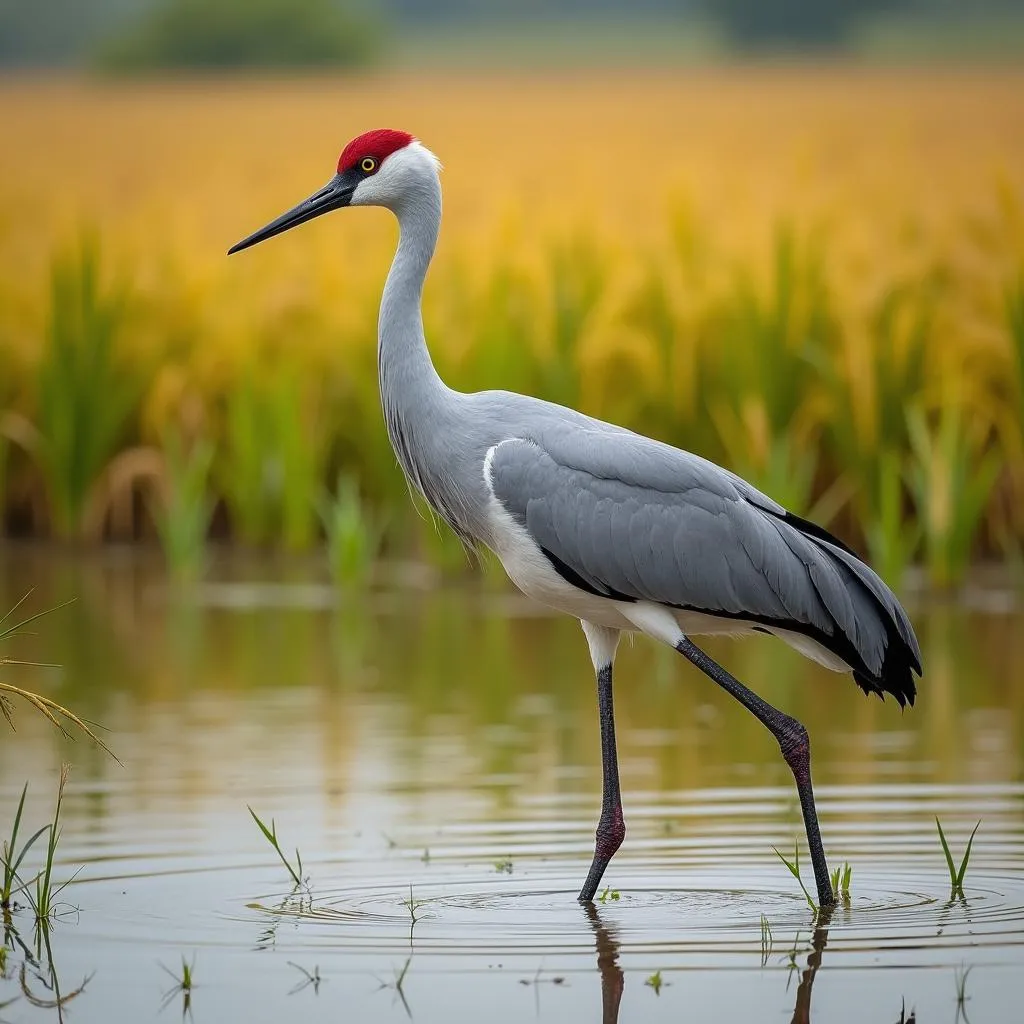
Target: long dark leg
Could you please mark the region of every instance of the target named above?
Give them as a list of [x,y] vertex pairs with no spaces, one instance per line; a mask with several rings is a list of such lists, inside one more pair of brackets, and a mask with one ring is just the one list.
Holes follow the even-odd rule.
[[835,903],[819,830],[810,776],[810,749],[808,733],[800,722],[774,708],[742,684],[684,636],[676,645],[677,650],[754,714],[769,730],[779,743],[782,753],[794,776],[800,800],[820,907],[832,907]]
[[601,814],[596,832],[595,851],[590,871],[578,897],[580,902],[587,903],[592,901],[609,862],[622,843],[625,835],[625,827],[622,811],[614,726],[612,686],[612,667],[610,663],[598,668],[597,677],[602,753],[603,783],[603,794]]

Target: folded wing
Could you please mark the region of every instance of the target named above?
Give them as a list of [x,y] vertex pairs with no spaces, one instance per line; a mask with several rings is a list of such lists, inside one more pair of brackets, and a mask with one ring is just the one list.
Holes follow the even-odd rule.
[[489,459],[490,485],[497,500],[532,537],[561,575],[579,588],[620,600],[649,600],[670,606],[780,628],[807,635],[848,664],[865,692],[892,693],[900,704],[913,703],[916,690],[912,672],[920,673],[920,650],[905,611],[879,577],[842,543],[817,526],[796,517],[738,477],[701,458],[628,432],[607,433],[577,429],[553,437],[511,439],[497,446]]

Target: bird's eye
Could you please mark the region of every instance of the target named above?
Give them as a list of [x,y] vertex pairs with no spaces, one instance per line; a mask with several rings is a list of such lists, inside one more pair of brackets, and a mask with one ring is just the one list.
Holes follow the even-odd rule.
[[377,168],[378,165],[376,160],[372,157],[366,157],[362,159],[360,166],[363,172],[367,174],[373,173]]

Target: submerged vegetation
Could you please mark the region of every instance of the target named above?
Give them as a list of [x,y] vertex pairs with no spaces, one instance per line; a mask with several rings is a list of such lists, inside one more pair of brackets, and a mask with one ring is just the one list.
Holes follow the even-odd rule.
[[[726,82],[635,76],[594,123],[587,90],[548,89],[541,103],[483,75],[474,99],[455,99],[443,83],[391,83],[422,115],[418,128],[447,163],[445,236],[426,292],[425,325],[438,368],[454,388],[508,387],[573,405],[721,462],[870,555],[893,585],[917,562],[938,586],[955,585],[980,558],[1020,559],[1024,522],[1024,220],[1019,138],[1007,127],[1014,76],[966,77],[954,87],[925,76],[915,89],[879,73],[850,90],[841,72],[805,72],[745,81],[738,71]],[[76,538],[159,539],[176,575],[196,576],[208,536],[299,552],[326,538],[332,574],[341,584],[362,584],[378,552],[425,558],[445,570],[465,571],[465,556],[412,509],[386,438],[378,405],[374,344],[376,307],[393,237],[381,219],[350,217],[225,261],[226,245],[308,191],[337,140],[322,135],[328,106],[318,85],[282,84],[270,112],[257,86],[208,95],[151,86],[143,117],[110,93],[84,91],[60,107],[27,86],[0,89],[0,110],[13,109],[12,166],[0,195],[0,403],[0,498],[10,532]],[[76,157],[79,227],[39,222],[68,118],[90,123],[93,137]],[[600,138],[615,138],[616,152],[659,152],[643,165],[644,195],[609,213]],[[487,126],[513,93],[538,111],[533,147],[522,148]],[[933,134],[886,148],[884,187],[869,161],[841,160],[920,120]],[[265,152],[265,125],[282,116],[294,127],[288,154]],[[538,181],[529,154],[558,138],[559,174]],[[743,89],[758,88],[764,115],[750,126]],[[125,175],[137,182],[130,202],[106,183]],[[430,112],[443,95],[458,135]],[[116,140],[131,135],[138,149],[115,160]],[[57,118],[49,143],[27,128]],[[663,113],[688,133],[666,138]],[[366,127],[380,113],[364,95]],[[217,161],[199,158],[216,137]],[[557,130],[578,123],[571,145]],[[830,121],[839,93],[844,114]]]

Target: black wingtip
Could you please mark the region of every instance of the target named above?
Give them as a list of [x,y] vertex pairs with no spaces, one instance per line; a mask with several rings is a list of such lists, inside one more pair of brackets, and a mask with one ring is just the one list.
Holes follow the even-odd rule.
[[855,669],[853,673],[854,680],[866,694],[875,694],[883,699],[887,695],[893,696],[901,708],[914,705],[917,693],[917,688],[914,675],[921,676],[921,666],[915,652],[907,645],[893,628],[889,630],[888,641],[884,662],[877,677],[870,675],[859,669]]

